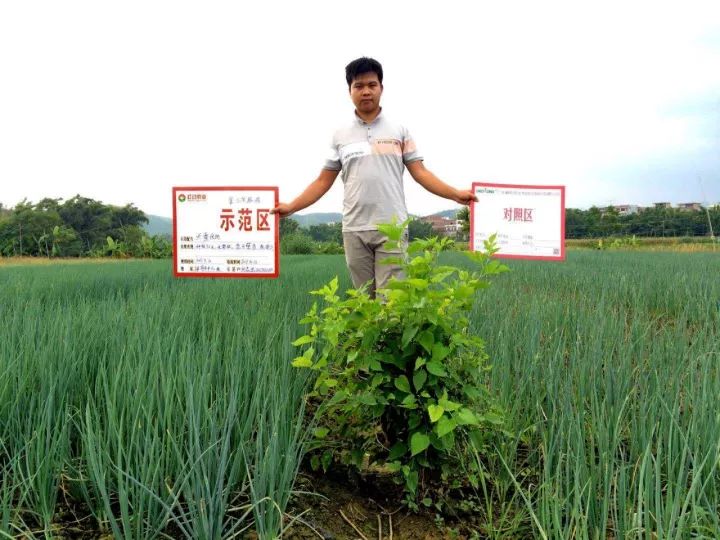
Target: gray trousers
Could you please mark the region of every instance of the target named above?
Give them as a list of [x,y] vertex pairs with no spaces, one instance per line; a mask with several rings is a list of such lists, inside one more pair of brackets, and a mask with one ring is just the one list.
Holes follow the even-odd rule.
[[401,266],[396,264],[381,264],[381,260],[391,257],[403,257],[406,250],[407,244],[407,230],[397,250],[387,250],[383,247],[387,239],[385,235],[375,230],[369,231],[343,232],[344,247],[346,260],[351,276],[354,287],[357,288],[369,282],[368,291],[371,297],[375,298],[376,290],[386,287],[391,277],[402,278],[403,274]]

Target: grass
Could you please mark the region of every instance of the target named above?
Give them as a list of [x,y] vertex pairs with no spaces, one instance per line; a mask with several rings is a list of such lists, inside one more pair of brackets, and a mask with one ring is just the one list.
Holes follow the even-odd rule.
[[[298,324],[313,299],[305,293],[340,273],[342,287],[350,286],[342,256],[296,256],[283,258],[279,280],[173,280],[168,261],[126,261],[105,265],[67,263],[0,268],[0,531],[9,536],[55,537],[63,527],[83,525],[120,538],[230,538],[252,528],[263,538],[277,537],[292,518],[285,513],[305,444],[302,373],[289,367]],[[720,536],[720,283],[720,259],[714,254],[572,251],[566,263],[511,262],[513,272],[498,279],[476,304],[472,330],[485,338],[493,366],[488,382],[507,412],[513,436],[495,440],[492,451],[476,457],[486,474],[477,493],[484,502],[476,524],[481,535],[493,538],[714,538]],[[78,524],[67,517],[67,507],[78,513]]]

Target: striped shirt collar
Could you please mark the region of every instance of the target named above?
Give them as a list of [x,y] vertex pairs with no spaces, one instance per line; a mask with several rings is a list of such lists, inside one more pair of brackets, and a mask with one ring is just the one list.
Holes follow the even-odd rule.
[[356,123],[357,123],[361,125],[374,125],[378,123],[381,119],[383,115],[383,111],[381,106],[378,114],[373,121],[369,122],[369,123],[364,121],[363,119],[359,117],[356,110],[354,112],[354,116]]

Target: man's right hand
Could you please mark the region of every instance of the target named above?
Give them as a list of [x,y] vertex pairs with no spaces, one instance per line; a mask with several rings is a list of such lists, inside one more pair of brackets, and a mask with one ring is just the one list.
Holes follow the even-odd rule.
[[276,207],[270,210],[270,214],[279,214],[280,218],[284,218],[289,216],[293,214],[294,210],[290,206],[289,204],[285,203],[279,203]]

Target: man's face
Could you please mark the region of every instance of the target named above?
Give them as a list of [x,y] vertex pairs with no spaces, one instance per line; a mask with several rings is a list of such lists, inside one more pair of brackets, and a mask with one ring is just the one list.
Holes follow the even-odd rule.
[[350,96],[357,110],[363,113],[371,113],[378,109],[383,88],[378,79],[377,73],[371,72],[357,75],[350,85]]

